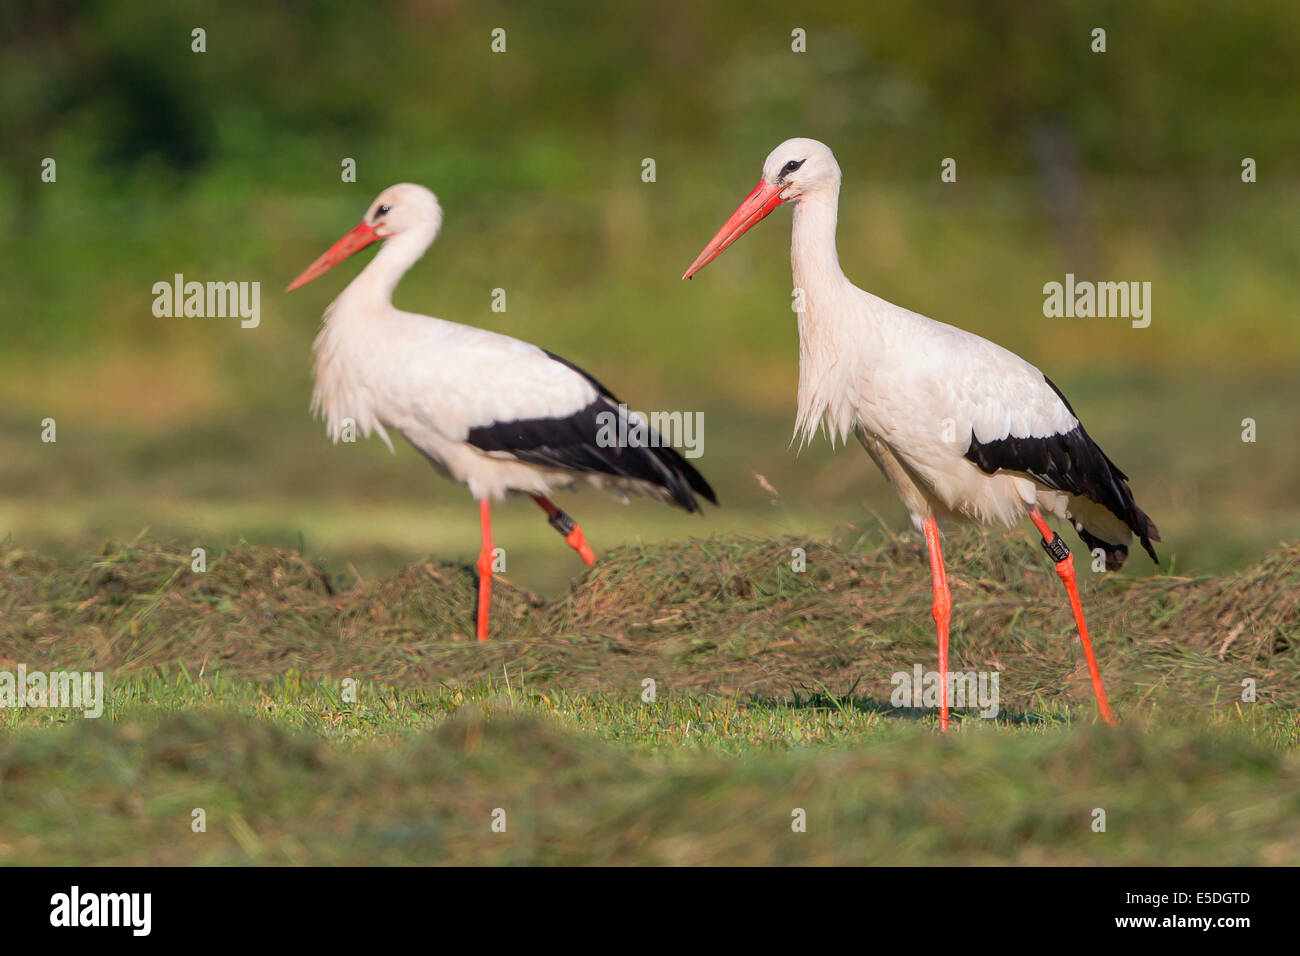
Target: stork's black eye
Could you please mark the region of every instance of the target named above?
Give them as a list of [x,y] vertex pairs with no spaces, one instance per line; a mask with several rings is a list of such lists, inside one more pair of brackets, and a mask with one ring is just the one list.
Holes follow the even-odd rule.
[[375,212],[375,219],[381,217],[389,212],[391,208],[391,206],[387,204],[383,204],[378,207]]
[[784,177],[799,169],[806,160],[793,160],[786,163],[780,172],[780,176]]

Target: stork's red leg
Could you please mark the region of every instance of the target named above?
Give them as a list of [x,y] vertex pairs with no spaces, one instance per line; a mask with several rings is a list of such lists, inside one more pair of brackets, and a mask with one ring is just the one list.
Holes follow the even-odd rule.
[[534,500],[548,515],[550,524],[563,536],[565,540],[580,556],[588,566],[594,565],[596,559],[592,550],[589,546],[581,529],[573,518],[544,496],[533,495]]
[[1065,585],[1087,662],[1100,714],[1103,721],[1114,725],[1115,720],[1106,695],[1086,624],[1077,585],[1072,554],[1062,539],[1046,523],[1037,508],[1030,508],[1029,515],[1043,537],[1043,546],[1055,563],[1056,570]]
[[486,499],[480,501],[482,548],[477,564],[479,580],[477,624],[477,640],[486,641],[488,637],[488,631],[490,596],[493,571],[493,548],[490,511],[490,501]]
[[940,726],[942,731],[947,731],[949,715],[947,691],[948,683],[948,659],[949,627],[951,615],[951,596],[946,577],[946,571],[942,554],[937,523],[932,516],[924,521],[924,531],[929,553],[933,585],[933,597],[932,612],[938,631],[938,665],[941,684],[940,695]]

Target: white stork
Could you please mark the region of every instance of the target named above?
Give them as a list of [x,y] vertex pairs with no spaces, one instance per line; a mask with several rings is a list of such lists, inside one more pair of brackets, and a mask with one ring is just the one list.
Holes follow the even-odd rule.
[[936,518],[954,516],[1010,526],[1028,514],[1066,587],[1103,721],[1113,721],[1081,608],[1070,549],[1043,519],[1042,511],[1070,521],[1088,548],[1102,550],[1108,570],[1121,567],[1134,533],[1153,560],[1158,560],[1151,542],[1160,540],[1156,526],[1136,504],[1126,478],[1087,433],[1060,391],[1037,368],[1005,349],[971,333],[903,309],[854,286],[840,268],[835,239],[841,171],[829,147],[815,140],[795,137],[768,154],[758,183],[682,277],[690,278],[781,203],[793,203],[792,267],[795,290],[804,298],[798,317],[800,357],[796,435],[804,444],[823,426],[833,443],[854,434],[897,491],[927,543],[933,580],[933,615],[937,628],[941,694],[940,725],[948,728],[948,638],[951,604]]
[[578,486],[605,488],[625,497],[629,493],[647,494],[691,512],[701,511],[696,494],[716,504],[714,493],[704,478],[651,428],[638,429],[623,404],[591,375],[548,351],[504,335],[394,308],[390,298],[401,277],[427,250],[441,229],[442,211],[434,193],[416,184],[398,184],[381,192],[358,223],[288,286],[288,292],[310,282],[350,255],[378,241],[387,240],[375,257],[327,308],[315,344],[313,411],[324,415],[330,436],[337,443],[349,419],[364,436],[374,432],[393,450],[386,428],[398,430],[442,475],[467,486],[480,505],[482,548],[477,564],[479,578],[477,638],[487,639],[493,552],[490,503],[512,494],[529,494],[588,565],[596,560],[578,524],[548,498],[553,491]]

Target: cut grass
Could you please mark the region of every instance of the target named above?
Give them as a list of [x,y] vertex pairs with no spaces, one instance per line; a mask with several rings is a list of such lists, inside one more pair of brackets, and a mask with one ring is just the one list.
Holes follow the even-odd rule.
[[[916,543],[898,538],[869,553],[804,539],[747,539],[727,535],[680,544],[628,546],[611,551],[566,594],[550,603],[501,579],[494,589],[493,641],[472,642],[475,580],[473,568],[428,560],[366,582],[337,579],[292,551],[247,546],[209,557],[206,572],[194,572],[189,554],[151,547],[110,547],[93,562],[64,564],[9,548],[0,551],[0,667],[107,671],[113,678],[181,665],[194,674],[221,672],[228,678],[267,682],[292,669],[309,678],[344,678],[403,687],[453,686],[508,672],[532,686],[579,692],[630,692],[652,677],[666,690],[788,696],[791,689],[822,690],[888,702],[892,675],[935,660],[929,578]],[[1295,649],[1300,611],[1300,548],[1279,548],[1242,572],[1221,577],[1104,576],[1085,589],[1084,602],[1111,697],[1120,709],[1229,706],[1241,697],[1243,680],[1254,679],[1259,702],[1295,708],[1300,702]],[[998,671],[1004,714],[1091,701],[1091,691],[1061,586],[1037,547],[1027,540],[968,533],[948,541],[954,603],[953,670]],[[806,549],[806,572],[792,571],[793,548]]]
[[[1102,577],[1084,595],[1120,728],[1100,728],[1059,582],[1031,542],[964,533],[948,542],[955,602],[954,667],[999,671],[1002,713],[993,721],[966,714],[946,738],[935,733],[932,710],[890,707],[890,674],[934,665],[928,577],[917,542],[899,538],[874,551],[855,544],[727,537],[613,550],[567,594],[549,603],[503,582],[495,589],[496,638],[482,646],[468,639],[474,580],[471,568],[426,560],[374,581],[339,580],[294,552],[247,546],[209,557],[207,572],[193,572],[190,554],[141,545],[109,547],[91,562],[62,562],[13,549],[0,550],[0,668],[106,670],[105,716],[89,721],[60,710],[0,709],[0,863],[240,864],[245,863],[908,863],[1280,864],[1300,860],[1300,743],[1295,666],[1300,552],[1284,546],[1241,573],[1220,578]],[[807,548],[807,572],[791,570],[791,547]],[[1241,703],[1243,678],[1257,680],[1258,701]],[[790,829],[797,808],[807,812],[807,832]],[[205,811],[206,832],[191,830],[194,809]],[[506,833],[492,831],[495,810],[505,811]],[[1095,810],[1106,811],[1106,832],[1094,832]]]

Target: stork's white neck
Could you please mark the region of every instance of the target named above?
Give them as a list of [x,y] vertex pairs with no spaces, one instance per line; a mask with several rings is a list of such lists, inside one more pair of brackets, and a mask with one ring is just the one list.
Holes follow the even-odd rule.
[[854,411],[845,398],[852,390],[844,387],[844,376],[851,374],[857,344],[853,340],[856,319],[855,299],[859,293],[844,274],[839,264],[835,240],[839,191],[838,186],[802,196],[794,207],[791,256],[795,294],[801,297],[802,308],[798,312],[800,351],[799,389],[796,434],[802,433],[804,442],[810,439],[824,419],[832,440],[846,438],[854,423]]
[[412,227],[385,240],[373,259],[349,285],[343,293],[350,301],[362,306],[389,306],[396,286],[410,267],[424,255],[436,236],[436,225]]
[[[374,403],[372,390],[367,384],[367,357],[374,353],[374,338],[370,334],[370,323],[393,316],[392,295],[399,280],[427,250],[437,235],[437,223],[409,228],[384,240],[374,257],[326,310],[321,330],[315,341],[313,412],[324,414],[332,441],[339,442],[346,421],[351,419],[365,436],[377,432],[391,451],[392,445]],[[357,347],[363,341],[367,347]]]
[[808,289],[837,281],[847,281],[840,268],[835,240],[838,208],[838,186],[832,190],[806,194],[794,204],[791,258],[796,287]]
[[375,339],[370,334],[369,324],[395,315],[391,300],[394,289],[404,274],[428,249],[438,232],[438,222],[432,221],[410,227],[384,240],[373,259],[328,307],[320,332],[315,341],[313,412],[324,413],[332,440],[339,441],[345,422],[351,419],[365,436],[375,430],[392,451],[392,446],[368,383],[372,380]]

